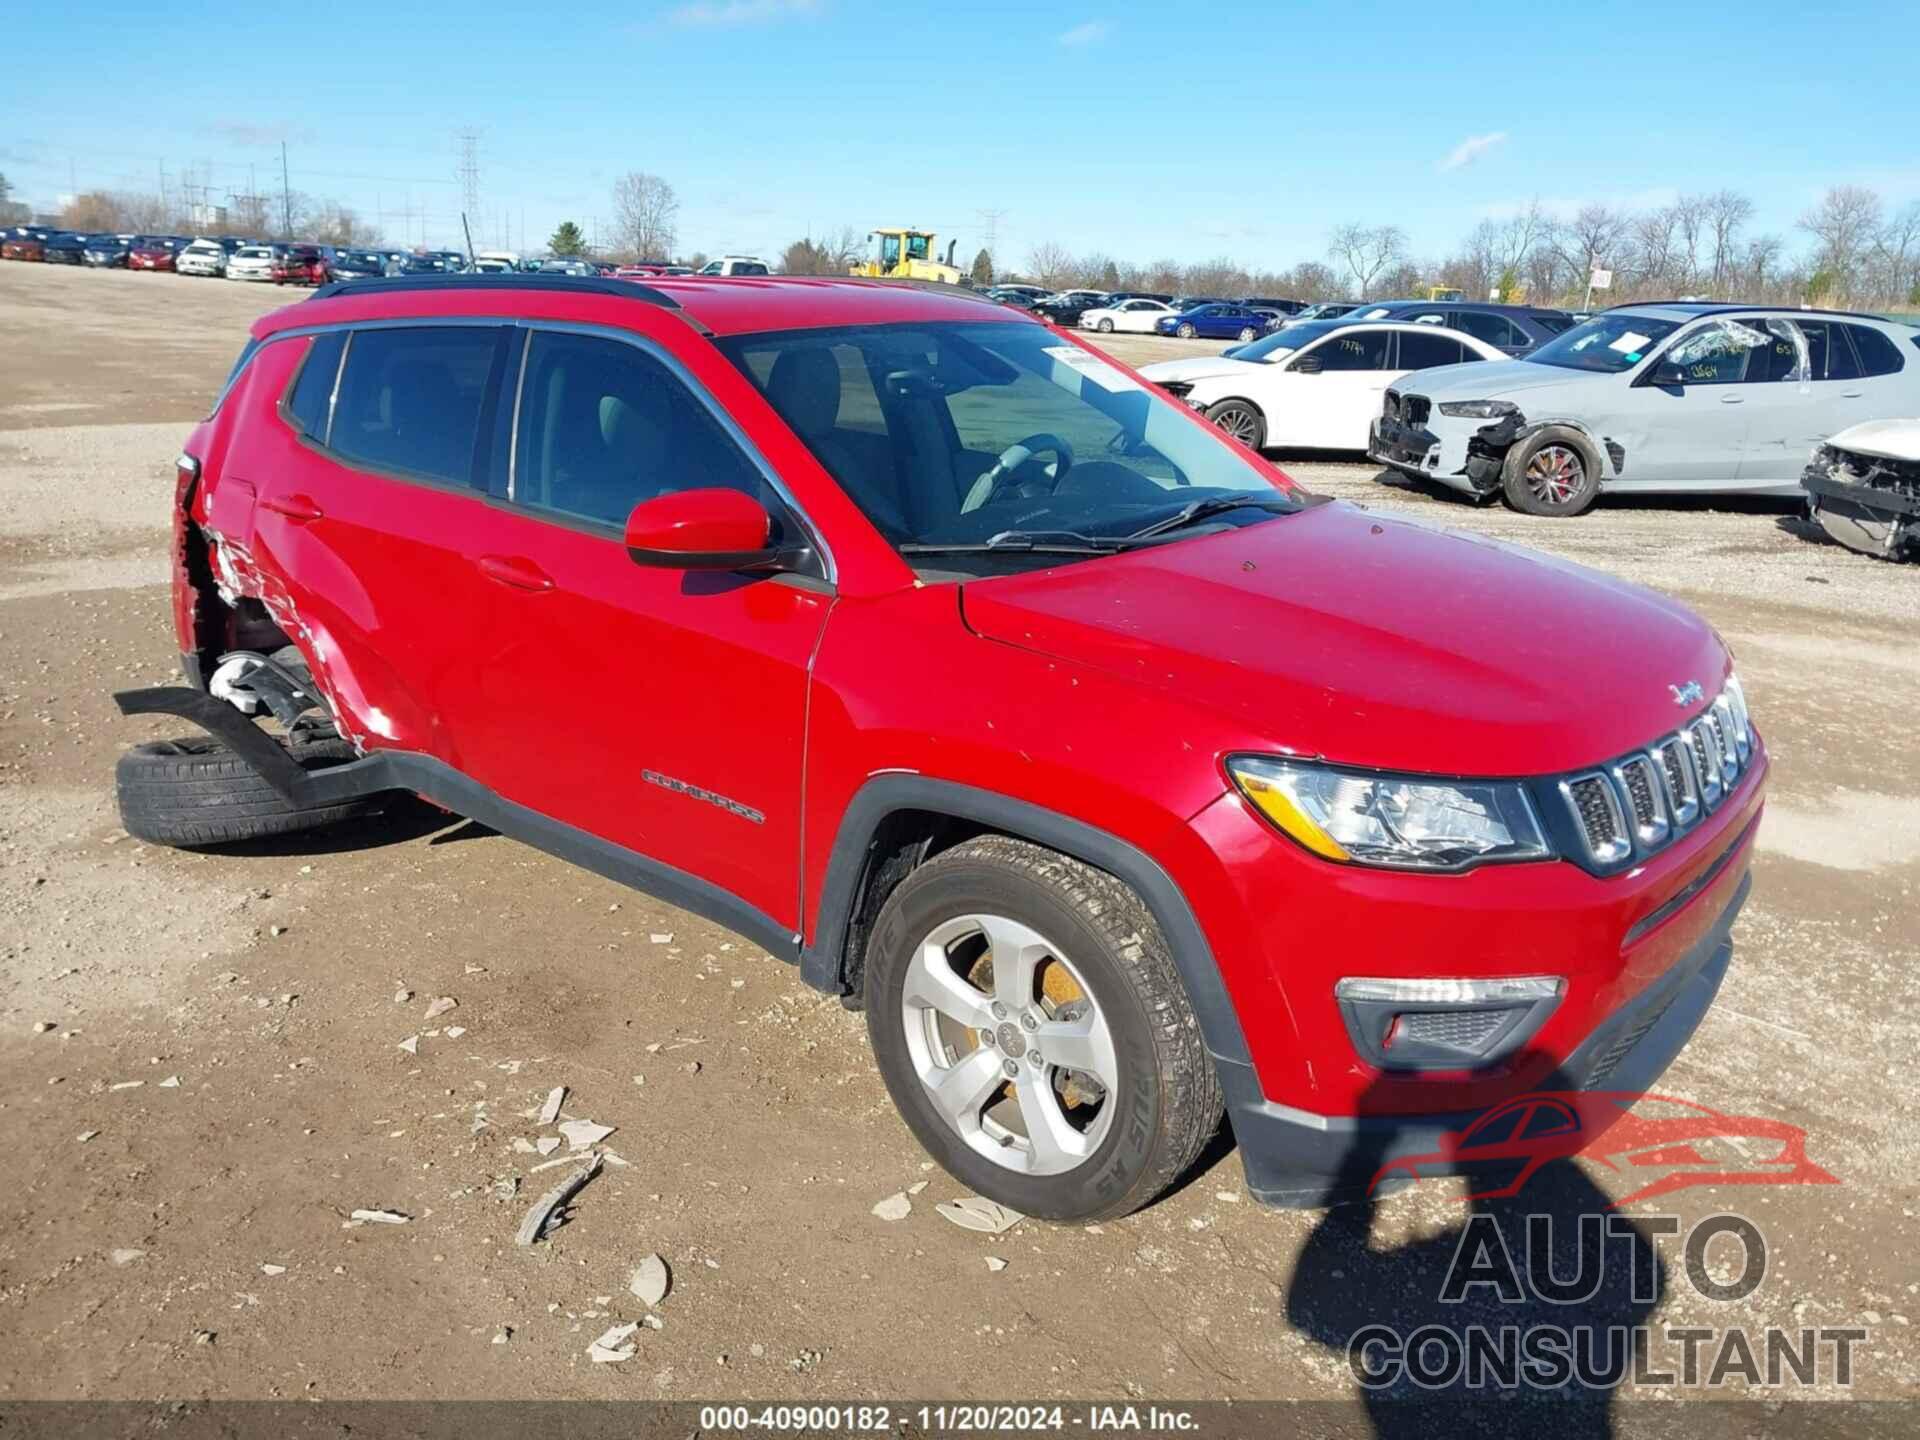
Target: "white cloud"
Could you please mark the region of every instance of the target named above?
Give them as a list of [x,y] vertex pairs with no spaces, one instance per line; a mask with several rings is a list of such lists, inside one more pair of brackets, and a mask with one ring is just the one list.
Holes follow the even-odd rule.
[[1469,136],[1454,147],[1438,165],[1438,170],[1443,173],[1464,168],[1507,140],[1508,132],[1500,131],[1476,136]]
[[1091,20],[1073,27],[1058,36],[1058,44],[1070,47],[1082,47],[1095,44],[1106,38],[1111,28],[1109,22],[1102,20]]
[[685,28],[733,28],[777,22],[788,18],[816,14],[820,8],[819,0],[694,0],[673,10],[667,18],[672,25]]

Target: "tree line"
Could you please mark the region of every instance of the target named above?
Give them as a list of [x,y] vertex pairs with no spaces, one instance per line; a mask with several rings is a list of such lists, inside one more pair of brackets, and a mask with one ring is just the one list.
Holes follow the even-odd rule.
[[1444,258],[1417,258],[1400,226],[1347,222],[1330,230],[1325,255],[1281,270],[1249,267],[1227,256],[1195,263],[1169,257],[1140,265],[1101,253],[1079,254],[1051,241],[1032,248],[1023,270],[993,277],[1068,287],[1229,296],[1278,296],[1306,301],[1424,295],[1431,285],[1455,286],[1466,296],[1573,306],[1583,303],[1593,270],[1612,271],[1612,289],[1594,293],[1594,304],[1686,296],[1755,302],[1888,309],[1920,308],[1920,201],[1893,211],[1872,188],[1834,186],[1796,221],[1794,238],[1751,231],[1756,206],[1737,190],[1684,195],[1669,204],[1641,209],[1591,203],[1570,214],[1553,214],[1537,201],[1505,217],[1484,219]]

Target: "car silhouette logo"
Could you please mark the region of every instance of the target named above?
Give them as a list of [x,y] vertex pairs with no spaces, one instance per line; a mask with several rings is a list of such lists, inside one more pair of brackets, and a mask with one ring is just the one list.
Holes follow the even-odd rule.
[[1490,1107],[1462,1130],[1443,1133],[1434,1151],[1396,1157],[1380,1167],[1368,1189],[1376,1194],[1383,1181],[1462,1173],[1474,1178],[1465,1200],[1502,1198],[1516,1195],[1543,1165],[1582,1156],[1622,1176],[1644,1182],[1611,1202],[1609,1209],[1695,1186],[1837,1184],[1839,1179],[1805,1156],[1805,1131],[1786,1122],[1760,1117],[1727,1115],[1676,1097],[1639,1092],[1541,1091],[1518,1096]]
[[1705,696],[1701,683],[1696,680],[1690,680],[1682,684],[1670,684],[1669,688],[1674,698],[1675,704],[1684,707],[1700,700]]

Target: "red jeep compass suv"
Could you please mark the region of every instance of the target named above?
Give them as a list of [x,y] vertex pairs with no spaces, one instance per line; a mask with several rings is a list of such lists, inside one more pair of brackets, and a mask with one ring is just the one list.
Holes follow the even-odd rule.
[[1728,964],[1768,767],[1722,642],[1694,613],[1659,595],[1527,551],[1323,502],[1122,367],[1060,330],[958,291],[845,280],[428,277],[333,286],[259,321],[222,395],[179,459],[173,608],[188,684],[118,697],[127,713],[176,713],[207,733],[123,756],[118,795],[129,831],[167,844],[208,845],[319,823],[403,790],[720,922],[799,966],[806,982],[864,1008],[879,1070],[913,1133],[964,1184],[1035,1216],[1087,1220],[1140,1207],[1182,1174],[1227,1115],[1255,1196],[1304,1205],[1365,1185],[1391,1156],[1428,1153],[1482,1107],[1542,1085],[1643,1089],[1697,1026]]

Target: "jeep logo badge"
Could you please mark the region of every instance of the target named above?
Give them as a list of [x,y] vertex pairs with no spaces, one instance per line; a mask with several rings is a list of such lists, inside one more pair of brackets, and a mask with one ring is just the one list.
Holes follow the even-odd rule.
[[1696,680],[1690,680],[1682,684],[1670,684],[1669,688],[1673,696],[1675,704],[1683,707],[1701,700],[1704,695],[1703,686]]

